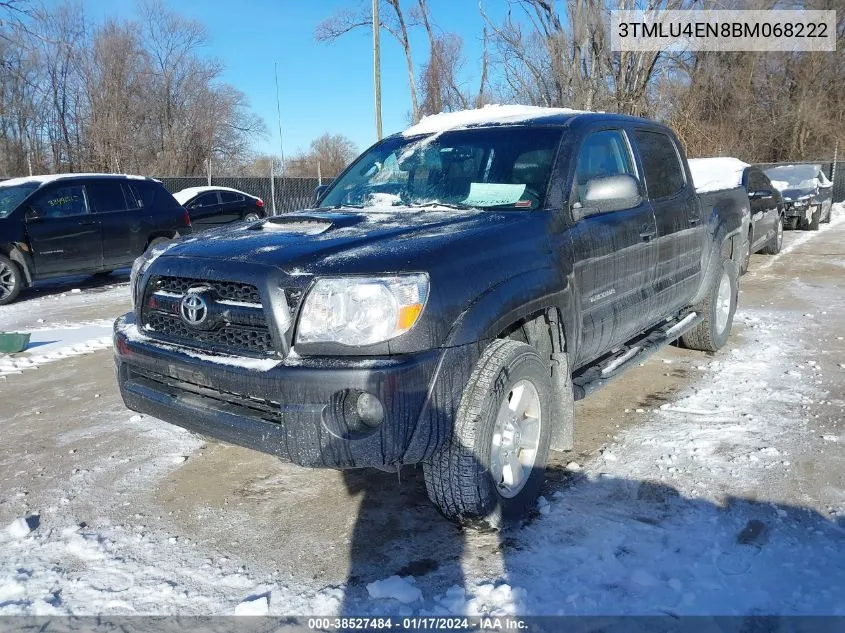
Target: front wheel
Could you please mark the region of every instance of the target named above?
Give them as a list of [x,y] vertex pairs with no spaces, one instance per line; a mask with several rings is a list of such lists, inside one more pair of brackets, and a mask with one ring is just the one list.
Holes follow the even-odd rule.
[[762,250],[762,253],[770,255],[776,255],[781,251],[783,242],[784,228],[784,220],[782,216],[779,216],[775,228],[775,235],[773,236]]
[[428,496],[448,519],[467,524],[483,524],[497,528],[509,521],[526,515],[533,506],[544,480],[551,437],[551,390],[550,371],[535,349],[527,344],[510,340],[495,340],[483,353],[468,382],[455,419],[452,437],[442,449],[423,466]]
[[19,294],[22,286],[22,276],[19,267],[8,258],[4,256],[0,256],[0,305],[5,305],[14,301]]
[[711,285],[707,295],[693,310],[704,317],[703,321],[689,332],[681,337],[682,344],[688,348],[702,351],[715,352],[725,345],[730,333],[738,297],[738,272],[736,264],[731,259],[723,259],[720,268]]

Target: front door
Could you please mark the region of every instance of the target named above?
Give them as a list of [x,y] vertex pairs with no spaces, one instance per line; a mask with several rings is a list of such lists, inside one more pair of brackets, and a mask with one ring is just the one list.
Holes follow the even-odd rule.
[[192,224],[202,228],[207,228],[219,223],[219,217],[221,210],[221,206],[218,191],[210,191],[201,194],[187,205]]
[[594,132],[585,138],[579,150],[571,199],[589,214],[577,221],[571,232],[573,243],[575,282],[581,306],[580,334],[577,348],[576,365],[582,365],[603,355],[625,341],[645,327],[650,316],[656,261],[655,239],[657,232],[654,215],[646,199],[633,207],[590,213],[582,200],[587,184],[592,179],[624,174],[638,177],[626,133],[618,128]]
[[101,269],[102,265],[102,243],[99,224],[95,216],[90,213],[85,185],[67,182],[50,185],[43,191],[37,194],[31,204],[27,214],[26,225],[35,264],[37,277],[55,276],[60,274]]

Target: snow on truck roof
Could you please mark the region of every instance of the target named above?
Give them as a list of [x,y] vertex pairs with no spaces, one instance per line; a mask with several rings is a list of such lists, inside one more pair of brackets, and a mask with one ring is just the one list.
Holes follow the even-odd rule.
[[556,116],[570,116],[594,112],[564,108],[550,108],[535,106],[513,105],[497,105],[487,105],[478,109],[449,112],[426,116],[418,123],[402,132],[402,136],[412,136],[422,134],[430,134],[473,125],[518,123],[534,119]]
[[171,195],[181,204],[183,204],[192,198],[202,193],[221,190],[233,192],[251,197],[256,197],[243,191],[228,187],[222,186],[199,186],[182,189]]
[[697,193],[703,193],[741,187],[743,172],[750,165],[736,158],[730,157],[712,157],[708,158],[696,158],[687,160]]
[[90,177],[100,177],[104,176],[111,177],[118,177],[145,180],[156,180],[145,176],[127,174],[105,173],[64,173],[60,174],[34,175],[18,177],[0,181],[0,187],[8,187],[31,183],[41,185],[58,180],[65,179],[72,179]]

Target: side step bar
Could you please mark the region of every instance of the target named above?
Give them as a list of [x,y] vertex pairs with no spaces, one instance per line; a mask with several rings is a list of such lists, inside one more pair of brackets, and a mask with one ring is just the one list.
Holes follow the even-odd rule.
[[665,322],[631,341],[619,349],[573,375],[574,400],[579,400],[596,391],[631,367],[642,363],[664,346],[674,341],[703,321],[703,315],[692,312],[681,318]]

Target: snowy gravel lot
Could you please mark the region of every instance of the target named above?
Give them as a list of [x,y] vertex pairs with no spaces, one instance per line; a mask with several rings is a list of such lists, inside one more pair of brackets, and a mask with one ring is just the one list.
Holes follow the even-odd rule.
[[0,614],[438,614],[845,614],[845,209],[837,206],[833,222],[817,232],[787,232],[784,253],[774,257],[755,255],[741,286],[740,306],[729,346],[714,356],[670,348],[579,405],[576,451],[557,457],[536,513],[521,530],[493,533],[462,531],[441,519],[426,500],[420,471],[409,468],[399,477],[374,471],[338,472],[304,470],[247,450],[206,441],[177,428],[125,410],[115,387],[107,333],[109,320],[129,308],[125,276],[97,282],[73,280],[28,293],[20,303],[0,308],[0,330],[32,331],[36,346],[25,356],[0,360]]

